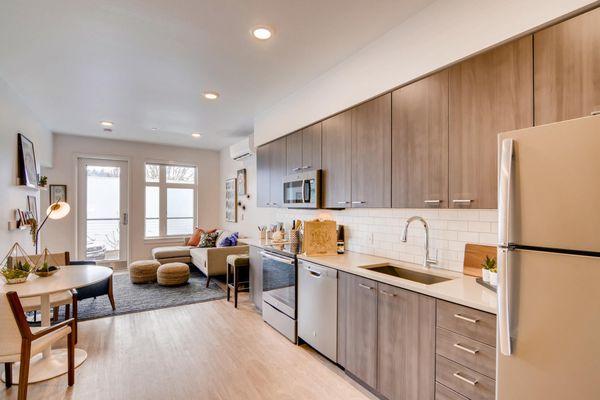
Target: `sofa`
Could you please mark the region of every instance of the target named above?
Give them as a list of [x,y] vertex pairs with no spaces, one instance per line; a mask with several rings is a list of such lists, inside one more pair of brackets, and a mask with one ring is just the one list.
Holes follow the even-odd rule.
[[154,259],[163,264],[174,262],[180,262],[192,264],[207,276],[206,286],[208,287],[212,276],[225,275],[227,270],[226,260],[228,255],[237,254],[248,254],[249,246],[243,245],[224,247],[215,247],[203,248],[187,245],[189,238],[185,238],[183,245],[159,247],[152,249],[152,255]]

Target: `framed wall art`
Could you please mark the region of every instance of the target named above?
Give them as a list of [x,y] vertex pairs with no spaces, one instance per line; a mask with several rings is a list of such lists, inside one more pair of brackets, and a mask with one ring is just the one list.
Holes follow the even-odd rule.
[[67,186],[65,185],[49,185],[49,204],[53,204],[57,202],[58,201],[67,202]]
[[19,184],[37,189],[38,183],[38,177],[36,160],[33,142],[22,134],[18,132],[18,172]]
[[244,196],[247,194],[246,179],[246,170],[245,168],[237,171],[237,195],[240,196]]
[[237,178],[231,178],[226,180],[225,185],[225,215],[226,221],[231,222],[237,222]]

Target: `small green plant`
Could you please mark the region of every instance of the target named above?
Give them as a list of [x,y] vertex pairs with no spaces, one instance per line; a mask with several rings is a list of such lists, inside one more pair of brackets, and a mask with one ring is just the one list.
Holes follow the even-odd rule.
[[48,262],[44,262],[42,266],[37,269],[36,272],[50,272],[55,270],[59,268],[58,267],[49,265]]
[[486,269],[492,272],[496,272],[496,258],[494,257],[490,257],[486,255],[486,257],[482,264],[482,268]]
[[49,179],[45,176],[40,176],[38,183],[39,186],[41,187],[45,187],[47,184],[47,179]]
[[12,268],[4,267],[0,270],[5,279],[9,280],[13,279],[26,278],[31,271],[32,267],[28,262],[17,261],[15,265]]

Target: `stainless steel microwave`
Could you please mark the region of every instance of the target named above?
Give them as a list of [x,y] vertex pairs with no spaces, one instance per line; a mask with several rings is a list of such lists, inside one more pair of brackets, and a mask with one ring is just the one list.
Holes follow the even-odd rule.
[[314,170],[290,175],[284,178],[283,185],[283,202],[285,207],[290,208],[319,208],[321,203],[321,170]]

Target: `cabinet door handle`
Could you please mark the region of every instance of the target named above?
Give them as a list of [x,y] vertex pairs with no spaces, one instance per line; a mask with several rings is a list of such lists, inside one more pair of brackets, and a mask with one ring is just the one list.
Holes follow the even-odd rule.
[[381,293],[387,296],[392,297],[396,297],[396,294],[392,293],[382,290],[380,290],[380,294]]
[[365,289],[372,290],[375,288],[368,286],[361,283],[358,283],[358,286]]
[[441,202],[441,200],[424,200],[424,203],[427,204],[440,204]]
[[301,170],[303,168],[301,167],[296,167],[291,170],[294,172],[296,172]]
[[453,375],[454,377],[459,379],[462,380],[462,381],[474,386],[478,383],[478,380],[476,379],[472,380],[462,376],[460,372],[457,372],[453,373]]
[[300,168],[304,170],[305,169],[309,169],[313,167],[310,165],[306,165],[308,166],[304,166]]
[[478,319],[469,317],[456,313],[458,314],[454,314],[454,317],[471,323],[475,324],[480,320]]
[[454,198],[453,203],[458,204],[469,204],[474,201],[471,199],[455,199]]
[[350,203],[355,204],[366,204],[366,201],[353,201]]
[[480,351],[477,349],[472,349],[462,345],[459,343],[455,343],[453,346],[456,348],[466,352],[473,355],[478,353]]
[[275,203],[270,203],[271,206],[277,206],[277,203],[273,202]]
[[600,115],[600,110],[595,110],[590,113],[591,116]]

